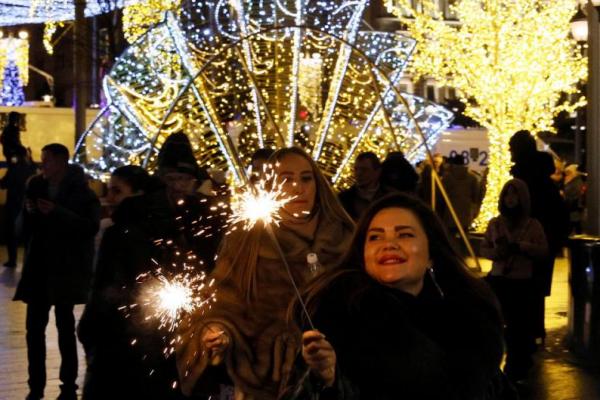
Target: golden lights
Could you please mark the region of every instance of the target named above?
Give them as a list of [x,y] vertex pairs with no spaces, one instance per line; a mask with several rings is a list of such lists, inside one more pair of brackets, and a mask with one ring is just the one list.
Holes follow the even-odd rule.
[[487,129],[490,143],[490,161],[487,179],[487,192],[479,215],[473,225],[478,230],[484,230],[488,222],[497,212],[497,202],[502,185],[508,180],[511,163],[507,142],[514,132],[523,129],[533,132],[553,131],[553,119],[561,111],[571,112],[585,103],[583,98],[576,102],[570,102],[565,94],[577,94],[576,84],[586,78],[587,65],[579,50],[577,43],[569,36],[569,23],[577,8],[577,0],[552,1],[536,0],[462,0],[452,9],[458,20],[458,25],[446,24],[440,14],[434,1],[424,0],[420,9],[415,9],[409,0],[388,0],[386,6],[407,25],[410,34],[418,42],[411,71],[418,77],[431,76],[441,84],[455,88],[458,96],[466,106],[465,113]]

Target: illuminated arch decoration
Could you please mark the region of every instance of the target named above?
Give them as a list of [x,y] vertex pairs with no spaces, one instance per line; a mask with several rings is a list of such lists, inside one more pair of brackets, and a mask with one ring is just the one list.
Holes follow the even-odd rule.
[[425,157],[424,139],[431,147],[451,121],[452,114],[436,104],[412,95],[400,94],[397,87],[415,44],[414,40],[399,34],[359,30],[367,0],[341,2],[325,1],[292,1],[266,0],[250,2],[237,0],[212,0],[193,3],[193,8],[180,10],[178,17],[168,11],[164,19],[131,45],[117,61],[103,84],[108,103],[77,144],[75,158],[93,177],[106,178],[112,169],[130,162],[153,169],[157,153],[166,137],[174,132],[185,132],[190,139],[199,162],[206,167],[228,170],[235,181],[243,181],[244,168],[253,152],[262,147],[280,148],[294,145],[306,148],[337,187],[350,185],[351,166],[355,156],[362,151],[373,151],[383,158],[389,151],[401,150],[412,163]]

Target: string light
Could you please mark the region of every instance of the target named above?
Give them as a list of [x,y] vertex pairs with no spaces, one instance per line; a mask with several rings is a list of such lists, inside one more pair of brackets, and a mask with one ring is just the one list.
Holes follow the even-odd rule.
[[[75,0],[11,0],[0,4],[0,26],[7,26],[44,23],[54,21],[71,21],[75,19],[74,5]],[[140,0],[116,0],[112,1],[96,0],[86,0],[86,7],[84,11],[86,17],[90,17],[106,13],[138,2]]]
[[0,101],[2,105],[21,105],[24,101],[23,87],[27,85],[29,76],[29,43],[26,36],[22,35],[25,38],[16,38],[12,37],[4,38],[0,38],[0,89],[2,97]]
[[46,51],[49,55],[53,55],[54,50],[52,42],[52,37],[55,33],[57,29],[62,27],[66,24],[63,22],[49,21],[44,24],[43,41],[43,45]]
[[479,214],[474,223],[474,228],[480,231],[485,229],[489,220],[497,213],[497,202],[502,186],[510,177],[509,171],[511,164],[508,141],[514,132],[523,129],[533,132],[554,131],[553,118],[562,111],[571,112],[584,104],[584,98],[572,104],[564,94],[573,94],[577,92],[576,84],[586,78],[586,59],[582,57],[576,43],[569,35],[569,23],[577,8],[577,0],[552,1],[534,0],[462,0],[452,8],[460,23],[453,26],[445,23],[435,3],[430,0],[423,0],[421,9],[414,8],[409,0],[388,0],[385,6],[408,26],[408,31],[418,42],[411,71],[416,77],[431,76],[441,84],[455,88],[459,97],[466,107],[465,114],[478,122],[488,130],[490,156],[486,195]]
[[[415,42],[401,35],[379,32],[360,32],[359,27],[367,0],[341,2],[336,1],[280,3],[276,0],[245,2],[230,0],[209,0],[183,3],[176,13],[167,12],[163,21],[153,26],[133,43],[116,62],[104,83],[108,104],[77,145],[75,159],[93,176],[106,179],[111,170],[127,162],[155,168],[157,150],[172,132],[184,132],[189,137],[197,159],[204,167],[230,171],[232,181],[243,184],[244,167],[258,147],[276,148],[293,145],[305,148],[340,189],[352,183],[350,164],[357,152],[374,150],[383,158],[391,149],[404,151],[414,163],[423,157],[422,140],[414,126],[418,122],[429,141],[435,141],[438,133],[448,125],[453,115],[441,107],[407,94],[402,98],[390,87],[398,83]],[[417,121],[410,119],[407,105],[417,117]]]

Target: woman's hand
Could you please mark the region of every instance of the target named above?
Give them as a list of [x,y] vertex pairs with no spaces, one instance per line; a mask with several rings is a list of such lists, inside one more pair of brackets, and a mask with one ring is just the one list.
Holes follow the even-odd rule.
[[223,326],[220,324],[214,323],[210,323],[202,330],[201,339],[204,349],[208,354],[210,365],[219,365],[223,360],[223,356],[230,344],[230,337]]
[[336,356],[335,351],[330,343],[326,340],[324,335],[318,331],[313,330],[304,332],[302,339],[302,355],[305,361],[314,374],[320,378],[324,383],[326,387],[332,386],[335,380],[335,376]]

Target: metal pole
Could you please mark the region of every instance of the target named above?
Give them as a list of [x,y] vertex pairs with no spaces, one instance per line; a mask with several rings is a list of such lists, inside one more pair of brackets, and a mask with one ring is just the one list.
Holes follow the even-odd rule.
[[86,76],[89,72],[85,67],[87,63],[86,52],[87,54],[87,28],[84,13],[86,5],[86,0],[75,0],[75,20],[73,34],[73,65],[74,87],[74,101],[73,101],[75,121],[75,140],[76,144],[86,127],[87,89],[86,85],[87,81]]
[[599,185],[600,171],[600,122],[600,88],[599,75],[595,73],[600,70],[600,29],[599,25],[598,12],[591,2],[588,0],[587,7],[588,32],[588,71],[587,100],[586,163],[588,175],[587,210],[586,232],[595,236],[600,234],[600,189]]

